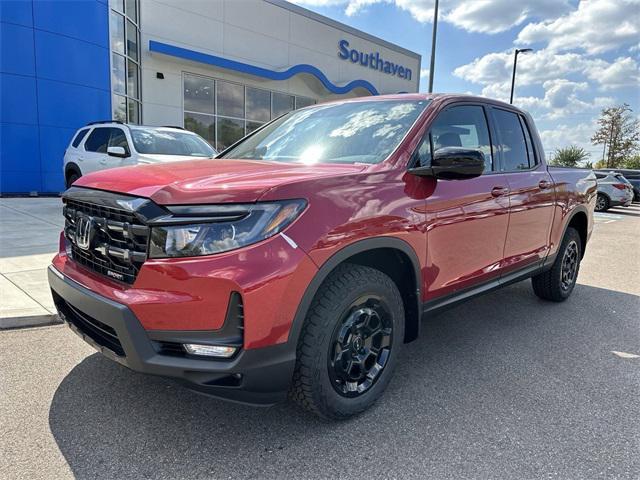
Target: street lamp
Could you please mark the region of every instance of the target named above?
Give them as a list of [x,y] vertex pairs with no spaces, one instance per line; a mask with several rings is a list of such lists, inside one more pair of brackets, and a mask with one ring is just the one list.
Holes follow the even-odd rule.
[[516,49],[515,52],[513,67],[512,80],[511,87],[510,100],[510,104],[513,104],[514,89],[516,72],[517,63],[518,55],[521,53],[528,53],[534,51],[530,48],[526,48],[524,49]]

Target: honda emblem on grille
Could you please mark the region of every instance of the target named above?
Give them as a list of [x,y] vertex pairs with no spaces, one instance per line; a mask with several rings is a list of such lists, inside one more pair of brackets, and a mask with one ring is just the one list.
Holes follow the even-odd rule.
[[78,247],[83,250],[90,250],[92,240],[94,235],[93,222],[92,218],[88,216],[82,215],[76,216],[75,229],[75,242]]

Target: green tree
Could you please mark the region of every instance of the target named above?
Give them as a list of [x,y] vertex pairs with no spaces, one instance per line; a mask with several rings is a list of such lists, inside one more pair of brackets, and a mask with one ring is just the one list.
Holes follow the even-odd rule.
[[606,151],[606,155],[603,153],[604,165],[605,168],[620,168],[628,158],[632,156],[638,151],[640,144],[640,120],[633,117],[632,110],[627,103],[614,107],[604,108],[598,121],[599,127],[591,139],[593,145],[604,145],[603,151]]
[[572,145],[567,147],[556,149],[551,160],[551,165],[570,167],[577,167],[580,163],[584,162],[589,158],[590,154],[582,148],[575,145]]
[[636,169],[640,170],[640,155],[635,155],[630,157],[629,157],[625,160],[624,164],[624,168],[632,169]]

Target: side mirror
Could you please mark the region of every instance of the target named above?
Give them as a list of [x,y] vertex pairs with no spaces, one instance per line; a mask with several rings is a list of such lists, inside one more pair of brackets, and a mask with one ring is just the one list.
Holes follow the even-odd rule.
[[107,148],[107,155],[115,157],[124,158],[128,157],[128,155],[124,147],[118,146],[112,146]]
[[481,151],[474,149],[470,149],[459,147],[445,147],[434,152],[430,167],[418,167],[407,170],[409,173],[419,176],[429,176],[448,180],[459,179],[465,179],[477,177],[483,173],[485,164],[484,155]]

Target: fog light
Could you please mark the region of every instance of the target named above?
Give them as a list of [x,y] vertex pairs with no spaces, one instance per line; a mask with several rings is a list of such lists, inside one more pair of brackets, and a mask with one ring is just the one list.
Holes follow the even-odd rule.
[[206,345],[198,344],[183,344],[184,348],[189,354],[205,356],[227,358],[231,357],[235,353],[237,349],[235,347],[223,346]]

